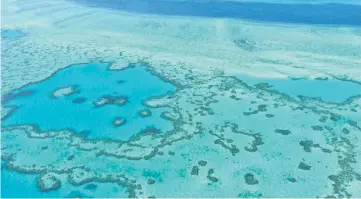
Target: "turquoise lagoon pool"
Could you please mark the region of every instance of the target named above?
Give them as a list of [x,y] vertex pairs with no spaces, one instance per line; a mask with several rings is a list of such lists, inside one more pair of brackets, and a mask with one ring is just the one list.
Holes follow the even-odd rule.
[[1,33],[1,38],[4,39],[14,39],[25,35],[24,34],[22,31],[14,29],[5,29],[3,30],[2,28]]
[[150,109],[143,104],[144,100],[154,97],[165,95],[175,91],[175,86],[164,81],[146,70],[145,66],[139,65],[121,70],[108,70],[110,63],[92,63],[90,64],[76,64],[61,70],[57,72],[50,77],[42,81],[30,84],[18,89],[3,97],[3,105],[13,107],[13,111],[3,121],[3,127],[22,124],[35,125],[42,131],[51,130],[60,130],[69,129],[82,134],[90,139],[99,138],[107,138],[115,140],[127,140],[134,135],[144,130],[150,129],[158,129],[164,132],[174,129],[172,122],[161,117],[162,112],[166,110],[165,108]]
[[320,98],[322,101],[334,103],[342,103],[351,97],[361,95],[361,84],[356,83],[348,81],[344,81],[336,79],[293,79],[287,78],[283,79],[275,78],[261,78],[245,75],[237,75],[236,78],[241,80],[247,84],[251,86],[259,86],[263,83],[268,84],[266,89],[270,90],[274,90],[287,95],[295,99],[299,99],[299,96],[314,98]]

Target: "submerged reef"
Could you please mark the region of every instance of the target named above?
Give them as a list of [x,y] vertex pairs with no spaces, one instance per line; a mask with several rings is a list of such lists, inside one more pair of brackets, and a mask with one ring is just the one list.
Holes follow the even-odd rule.
[[[237,79],[216,74],[212,80],[185,87],[166,95],[146,99],[142,102],[147,108],[133,111],[142,118],[153,117],[149,109],[168,109],[157,116],[172,123],[173,128],[161,134],[156,127],[149,126],[146,130],[137,133],[128,140],[120,141],[109,139],[89,139],[73,130],[41,130],[41,124],[37,127],[29,124],[12,124],[3,128],[2,137],[4,141],[2,148],[2,156],[7,168],[21,172],[39,174],[37,185],[41,191],[48,192],[62,188],[61,176],[67,176],[67,182],[75,186],[84,185],[91,186],[91,183],[100,182],[115,183],[125,189],[129,197],[168,197],[183,196],[176,187],[172,188],[166,185],[175,183],[184,187],[194,195],[192,181],[202,182],[198,186],[204,196],[222,196],[237,197],[249,195],[266,197],[287,196],[301,188],[310,190],[303,197],[315,196],[324,197],[331,195],[338,197],[359,194],[349,188],[360,181],[360,172],[354,163],[360,155],[358,151],[357,140],[360,135],[361,129],[357,121],[345,116],[351,112],[351,107],[360,112],[359,99],[336,106],[332,105],[314,106],[318,101],[307,103],[296,101],[278,93],[250,87]],[[104,97],[96,98],[96,102],[107,101],[93,108],[99,109],[112,104],[118,106],[116,101],[122,99],[122,107],[126,107],[128,98],[108,98]],[[133,119],[117,116],[111,121],[114,127],[126,125]],[[283,191],[277,193],[268,189],[277,182]],[[221,192],[221,185],[233,181],[226,193]],[[7,103],[16,102],[28,95],[9,98]],[[147,70],[154,74],[160,75],[151,65],[147,65]],[[256,110],[255,114],[243,114],[250,110]],[[247,186],[258,187],[257,193],[252,193],[254,189]],[[278,118],[265,116],[265,114],[277,115]],[[169,192],[158,192],[166,187]],[[36,159],[31,158],[34,153],[38,154]],[[172,79],[161,77],[172,83]],[[310,185],[314,180],[319,183]],[[290,184],[297,184],[296,188]]]
[[76,93],[76,87],[74,86],[67,86],[69,87],[65,87],[57,89],[56,90],[52,92],[51,96],[54,98],[58,98],[68,96],[72,94]]
[[[289,1],[265,3],[253,2],[163,1],[127,1],[113,9],[106,9],[115,2],[99,1],[99,5],[87,5],[87,1],[18,1],[2,0],[1,88],[1,155],[2,163],[1,196],[5,198],[188,198],[361,198],[361,71],[360,64],[361,52],[359,19],[352,18],[359,13],[360,4],[348,5],[344,2],[327,4],[303,0],[297,3]],[[259,11],[240,13],[230,9],[233,5]],[[136,6],[150,3],[155,11]],[[283,14],[293,10],[298,12],[290,18]],[[259,15],[257,22],[244,20]],[[278,13],[264,15],[259,9],[268,13],[273,10]],[[130,8],[143,14],[127,12]],[[178,13],[182,16],[163,16]],[[312,16],[317,16],[317,21],[312,21]],[[278,8],[289,9],[284,12]]]

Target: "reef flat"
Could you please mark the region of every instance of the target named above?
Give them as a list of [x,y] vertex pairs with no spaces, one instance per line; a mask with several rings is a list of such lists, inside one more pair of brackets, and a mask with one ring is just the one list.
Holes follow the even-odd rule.
[[70,197],[140,197],[144,198],[175,197],[348,197],[361,197],[361,98],[358,90],[361,80],[361,26],[343,23],[333,24],[275,22],[192,15],[165,15],[150,12],[136,13],[119,9],[108,9],[102,6],[92,6],[74,1],[6,1],[2,2],[3,29],[21,31],[21,36],[3,38],[1,46],[2,59],[1,168],[1,196],[10,198],[23,197],[65,198]]

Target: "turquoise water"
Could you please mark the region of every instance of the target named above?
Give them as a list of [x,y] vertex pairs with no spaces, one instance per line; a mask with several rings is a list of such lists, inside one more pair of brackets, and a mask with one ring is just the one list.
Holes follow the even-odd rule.
[[259,83],[267,83],[269,87],[268,89],[277,91],[288,95],[298,100],[298,96],[315,97],[327,102],[337,103],[341,103],[345,101],[349,98],[353,96],[361,95],[361,85],[353,82],[337,80],[336,79],[320,80],[300,79],[296,80],[288,79],[273,79],[261,78],[244,75],[236,75],[237,78],[243,81],[247,84],[253,86]]
[[8,29],[4,29],[6,30],[1,30],[1,38],[4,39],[12,39],[20,37],[24,35],[24,33],[22,31],[18,30]]
[[[52,130],[71,129],[86,136],[90,139],[97,138],[109,138],[115,140],[127,140],[132,136],[148,128],[155,128],[165,132],[173,129],[173,124],[169,121],[160,117],[165,108],[150,109],[144,106],[142,102],[151,97],[164,95],[173,92],[176,88],[171,84],[166,82],[147,71],[145,67],[140,65],[122,70],[108,70],[109,63],[93,63],[91,64],[83,64],[73,65],[65,69],[58,71],[49,78],[43,81],[31,84],[12,92],[8,95],[3,97],[3,102],[5,106],[17,106],[16,110],[10,115],[3,120],[3,126],[26,124],[39,126],[40,130]],[[96,106],[95,103],[100,102],[104,98],[114,100],[109,103]],[[139,112],[145,109],[150,111],[150,115],[146,117],[142,116]],[[120,118],[126,123],[120,125],[114,125],[113,122]],[[114,99],[119,99],[120,103],[117,104]]]
[[1,190],[2,188],[1,197],[4,198],[16,198],[37,197],[41,197],[42,193],[42,192],[38,191],[36,187],[36,175],[32,174],[27,175],[19,173],[18,172],[6,169],[4,165],[2,165],[1,172]]

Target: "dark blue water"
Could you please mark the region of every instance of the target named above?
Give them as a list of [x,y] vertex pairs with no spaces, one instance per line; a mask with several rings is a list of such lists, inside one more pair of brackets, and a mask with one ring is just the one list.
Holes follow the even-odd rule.
[[[109,63],[95,63],[91,64],[80,64],[71,66],[57,72],[49,78],[37,83],[30,84],[20,89],[18,89],[3,97],[3,105],[8,106],[17,106],[16,110],[2,121],[2,126],[17,125],[25,124],[38,126],[42,130],[55,130],[70,129],[87,136],[89,139],[98,138],[108,138],[116,140],[128,140],[130,137],[150,128],[159,129],[164,132],[173,129],[173,123],[161,117],[162,112],[168,109],[163,108],[149,109],[143,105],[143,101],[151,97],[160,96],[173,92],[176,88],[171,84],[166,82],[147,71],[144,66],[139,65],[135,67],[122,70],[108,70]],[[125,103],[121,104],[113,103],[109,103],[96,106],[95,103],[100,101],[105,97],[112,99],[126,99]],[[54,92],[66,88],[75,88],[73,92],[64,93]],[[114,121],[120,118],[125,121],[123,125],[114,125]],[[142,116],[139,112],[146,109],[150,114],[146,117]]]
[[313,24],[326,24],[349,25],[361,25],[361,5],[335,4],[284,4],[272,3],[250,2],[204,2],[186,1],[172,2],[160,0],[69,0],[81,4],[96,7],[101,7],[139,13],[170,15],[207,17],[224,18],[236,18],[250,20],[270,22],[292,23]]

